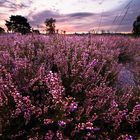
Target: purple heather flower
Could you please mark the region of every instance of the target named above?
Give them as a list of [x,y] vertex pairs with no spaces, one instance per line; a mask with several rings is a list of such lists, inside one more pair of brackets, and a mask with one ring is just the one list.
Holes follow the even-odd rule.
[[71,112],[75,111],[77,109],[78,105],[76,102],[72,102],[69,107],[70,111]]
[[117,138],[117,140],[134,140],[132,136],[127,134],[126,135],[122,135]]
[[58,125],[61,127],[65,127],[66,126],[66,122],[64,121],[58,121]]

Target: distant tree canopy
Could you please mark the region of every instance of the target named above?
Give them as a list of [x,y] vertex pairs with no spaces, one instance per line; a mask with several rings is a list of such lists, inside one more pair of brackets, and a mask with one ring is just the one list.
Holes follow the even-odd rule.
[[135,34],[139,34],[140,36],[140,15],[139,15],[136,20],[135,22],[134,20],[133,27],[133,33]]
[[1,26],[0,29],[0,33],[4,33],[5,31]]
[[6,25],[5,23],[6,27],[7,25],[8,31],[17,32],[24,34],[29,33],[31,28],[29,23],[28,23],[26,18],[20,15],[14,15],[16,16],[13,15],[11,16],[9,21],[6,21]]
[[55,24],[56,20],[52,18],[48,19],[46,19],[45,22],[46,28],[46,32],[50,34],[54,34],[55,32]]
[[39,34],[40,34],[40,31],[37,29],[32,29],[32,33]]

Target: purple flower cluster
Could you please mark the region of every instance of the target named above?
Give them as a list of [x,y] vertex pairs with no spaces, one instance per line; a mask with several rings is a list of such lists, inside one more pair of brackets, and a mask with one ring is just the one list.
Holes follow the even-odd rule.
[[[140,98],[139,94],[140,90],[140,82],[139,75],[140,71],[139,62],[135,59],[140,53],[140,39],[118,36],[90,36],[80,36],[72,35],[64,36],[58,35],[54,36],[32,35],[26,35],[8,34],[0,36],[0,118],[0,124],[2,128],[0,132],[2,139],[8,139],[12,140],[17,139],[40,140],[86,140],[91,139],[104,140],[129,140],[138,139],[140,130],[139,128],[140,122]],[[137,85],[124,87],[119,85],[120,69],[124,66],[131,69],[133,72],[135,78]]]

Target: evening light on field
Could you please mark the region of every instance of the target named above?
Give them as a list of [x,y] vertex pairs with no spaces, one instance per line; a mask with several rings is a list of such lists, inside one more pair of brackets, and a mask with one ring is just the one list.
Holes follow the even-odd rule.
[[0,0],[0,140],[140,140],[140,7],[140,0]]

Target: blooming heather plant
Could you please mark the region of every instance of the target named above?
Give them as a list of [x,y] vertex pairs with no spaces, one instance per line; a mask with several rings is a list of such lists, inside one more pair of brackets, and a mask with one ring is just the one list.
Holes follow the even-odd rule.
[[[3,140],[7,139],[14,140],[18,139],[39,140],[86,140],[90,139],[101,140],[105,139],[108,140],[127,140],[138,139],[139,136],[140,114],[139,79],[137,77],[137,85],[134,87],[127,86],[125,89],[118,87],[117,82],[119,72],[122,65],[126,65],[129,61],[122,59],[122,46],[127,46],[125,52],[129,58],[131,54],[131,62],[135,63],[133,64],[134,76],[138,76],[139,66],[138,66],[135,58],[139,54],[139,38],[135,39],[121,36],[89,36],[67,36],[55,35],[57,36],[29,35],[7,34],[0,36],[0,117],[0,121],[2,128],[0,132]],[[132,48],[138,51],[131,52]]]

